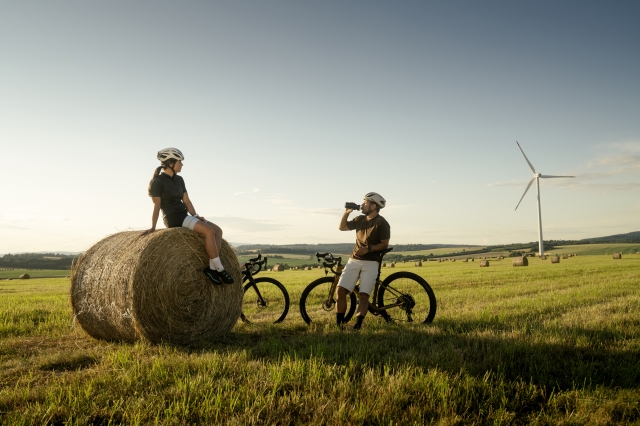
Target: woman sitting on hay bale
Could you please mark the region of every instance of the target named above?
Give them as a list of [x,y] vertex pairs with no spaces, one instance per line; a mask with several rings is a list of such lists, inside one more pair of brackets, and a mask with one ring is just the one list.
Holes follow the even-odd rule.
[[160,210],[162,210],[164,223],[167,228],[178,227],[184,227],[203,235],[205,239],[205,248],[211,262],[203,271],[214,285],[233,284],[234,280],[224,268],[219,257],[219,253],[222,242],[222,230],[216,225],[207,221],[196,213],[188,195],[184,181],[178,174],[181,170],[184,157],[181,151],[175,148],[167,148],[158,152],[157,159],[161,161],[162,165],[156,168],[149,184],[148,192],[154,203],[154,208],[151,228],[143,232],[142,236],[154,232],[156,226]]

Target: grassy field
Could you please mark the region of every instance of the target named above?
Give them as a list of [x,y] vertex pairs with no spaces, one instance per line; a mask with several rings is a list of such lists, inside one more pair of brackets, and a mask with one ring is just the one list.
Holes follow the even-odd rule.
[[433,325],[393,325],[369,315],[360,333],[337,331],[330,323],[307,327],[300,318],[296,303],[305,284],[325,274],[322,270],[267,273],[285,283],[294,303],[283,324],[261,327],[239,323],[228,337],[205,347],[186,349],[140,343],[133,345],[95,341],[74,325],[68,299],[68,279],[53,279],[0,282],[0,424],[190,424],[195,423],[270,424],[640,424],[640,255],[614,260],[609,256],[577,256],[556,264],[532,258],[528,268],[512,268],[510,259],[491,262],[490,268],[479,268],[478,263],[429,263],[421,268],[405,265],[383,270],[385,274],[407,269],[426,277],[438,296],[438,312]]
[[65,277],[69,276],[70,271],[66,270],[3,270],[0,269],[0,279],[14,279],[18,278],[21,274],[29,274],[31,278],[50,277]]
[[617,252],[622,252],[623,254],[636,255],[636,253],[640,252],[640,244],[625,244],[620,243],[616,244],[591,244],[577,245],[559,246],[549,252],[552,253],[562,254],[575,253],[581,255],[603,255],[607,254],[611,255]]

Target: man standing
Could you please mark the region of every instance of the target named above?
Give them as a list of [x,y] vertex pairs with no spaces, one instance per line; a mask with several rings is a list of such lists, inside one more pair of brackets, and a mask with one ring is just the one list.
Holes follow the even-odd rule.
[[346,296],[355,289],[356,282],[360,277],[359,303],[354,330],[359,330],[368,311],[368,305],[369,297],[374,288],[378,272],[379,262],[379,252],[388,247],[390,236],[390,224],[379,214],[379,210],[385,207],[386,203],[385,198],[374,192],[365,194],[361,209],[363,214],[349,221],[348,216],[354,210],[346,209],[340,221],[339,230],[344,231],[356,230],[356,243],[349,259],[343,270],[338,283],[337,294],[336,315],[337,325],[342,328],[346,307]]

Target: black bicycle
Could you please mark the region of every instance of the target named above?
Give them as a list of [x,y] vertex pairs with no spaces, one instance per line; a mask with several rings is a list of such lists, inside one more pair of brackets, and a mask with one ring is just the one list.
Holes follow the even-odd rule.
[[[388,322],[431,323],[436,315],[436,298],[432,289],[425,279],[414,273],[402,271],[391,274],[381,283],[380,278],[382,257],[393,248],[389,248],[379,253],[379,261],[378,273],[374,290],[369,299],[369,312],[376,316],[380,316]],[[308,324],[320,322],[327,322],[335,320],[336,289],[341,274],[344,267],[341,263],[341,258],[329,253],[315,253],[319,263],[323,261],[326,274],[330,269],[334,277],[325,277],[315,280],[306,287],[301,296],[300,303],[300,310],[303,320]],[[345,323],[350,320],[355,312],[358,301],[356,297],[359,293],[359,284],[349,295],[344,319]]]
[[260,277],[255,280],[253,276],[260,272],[263,268],[266,269],[267,257],[262,258],[259,254],[258,257],[251,259],[245,263],[242,272],[243,277],[244,289],[243,301],[241,318],[244,323],[266,324],[281,323],[285,318],[289,309],[289,295],[285,287],[278,281],[269,277]]

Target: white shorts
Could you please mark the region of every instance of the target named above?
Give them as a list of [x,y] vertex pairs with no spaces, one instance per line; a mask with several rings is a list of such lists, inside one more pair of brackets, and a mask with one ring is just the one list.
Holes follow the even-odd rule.
[[187,215],[182,224],[182,228],[183,227],[187,228],[193,231],[196,224],[200,219],[194,216]]
[[352,292],[355,287],[358,278],[360,278],[360,292],[370,295],[374,289],[377,276],[379,263],[377,261],[359,260],[350,258],[345,266],[339,279],[338,286],[346,289]]

